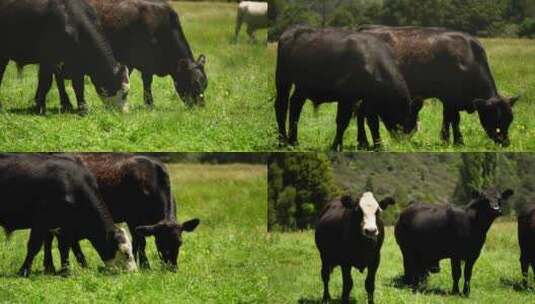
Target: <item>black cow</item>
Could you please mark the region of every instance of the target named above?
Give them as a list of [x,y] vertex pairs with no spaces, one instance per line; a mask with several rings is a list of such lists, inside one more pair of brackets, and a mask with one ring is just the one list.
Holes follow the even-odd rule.
[[401,72],[409,88],[412,98],[420,105],[426,98],[437,98],[441,100],[443,105],[443,122],[441,136],[444,141],[449,142],[451,125],[453,132],[455,144],[463,144],[462,135],[459,127],[460,119],[460,111],[466,111],[472,113],[477,110],[481,124],[489,137],[498,144],[509,145],[508,129],[513,119],[512,108],[519,97],[506,98],[499,94],[491,71],[488,62],[486,53],[481,43],[474,37],[468,34],[441,28],[365,26],[358,31],[372,34],[389,44],[392,48]]
[[530,205],[529,208],[525,208],[519,213],[518,218],[518,239],[521,253],[520,257],[521,271],[523,276],[523,280],[524,284],[527,284],[529,267],[531,266],[533,272],[535,273],[535,205]]
[[320,253],[322,263],[321,274],[324,286],[323,303],[330,301],[329,284],[330,275],[334,267],[341,266],[343,278],[343,292],[342,299],[343,303],[348,303],[351,289],[353,284],[351,276],[351,270],[353,266],[361,272],[368,268],[365,284],[369,303],[374,303],[375,277],[380,261],[380,251],[384,238],[384,227],[379,213],[395,202],[393,198],[387,197],[378,203],[371,192],[366,192],[359,197],[359,201],[355,202],[348,196],[330,202],[323,210],[316,228],[315,237],[316,245]]
[[93,9],[83,0],[0,0],[0,38],[2,42],[0,46],[0,84],[6,67],[9,60],[13,60],[20,66],[28,64],[39,64],[39,82],[35,99],[37,112],[41,114],[45,113],[45,104],[46,96],[51,86],[53,74],[57,67],[64,64],[72,78],[80,112],[85,114],[86,110],[84,95],[84,74],[88,74],[91,78],[100,97],[106,102],[117,104],[125,104],[128,90],[128,69],[117,62],[108,43],[101,32],[99,21]]
[[458,285],[461,274],[461,262],[465,261],[464,276],[464,287],[463,292],[467,297],[470,292],[470,282],[472,274],[472,269],[480,253],[485,241],[487,233],[492,223],[502,212],[502,205],[514,193],[510,189],[500,193],[495,189],[491,188],[481,192],[474,193],[473,198],[464,208],[444,204],[438,205],[414,202],[400,214],[400,218],[395,226],[395,237],[403,255],[404,271],[404,281],[416,288],[424,280],[429,270],[436,267],[439,260],[446,258],[451,258],[453,285],[452,293],[459,293]]
[[[301,26],[295,26],[284,32],[279,41],[276,76],[277,97],[275,107],[281,145],[287,141],[293,145],[297,144],[298,120],[305,100],[310,99],[316,105],[326,102],[338,101],[337,132],[332,146],[334,150],[342,149],[343,134],[352,116],[353,108],[360,99],[366,100],[360,107],[362,111],[380,116],[388,130],[397,131],[401,128],[403,132],[410,133],[415,129],[417,120],[411,108],[412,104],[408,89],[399,71],[389,48],[385,43],[372,35],[352,32],[344,29],[317,29]],[[289,139],[286,133],[286,123],[288,108],[288,99],[292,86],[296,86],[290,100],[289,131]],[[371,127],[374,138],[379,138],[379,123],[377,119]]]
[[[115,56],[132,70],[137,69],[141,72],[143,82],[145,103],[149,106],[153,106],[153,98],[151,90],[153,75],[164,76],[170,75],[173,79],[176,92],[187,105],[204,105],[204,92],[207,87],[207,78],[204,70],[205,56],[201,55],[195,60],[187,40],[182,30],[178,15],[165,0],[87,0],[95,9],[101,19],[104,32],[112,46]],[[63,79],[69,76],[60,71],[56,75],[59,85],[62,107],[71,108],[70,103],[63,84]]]
[[[103,154],[79,154],[70,156],[80,160],[95,176],[105,203],[109,209],[115,223],[126,222],[133,236],[133,251],[135,259],[139,261],[141,267],[148,268],[149,264],[145,251],[146,242],[145,236],[155,236],[155,242],[160,258],[174,270],[177,268],[179,249],[182,243],[182,232],[192,232],[199,223],[199,219],[193,219],[180,224],[176,220],[176,205],[171,192],[169,175],[164,164],[157,160],[149,157],[115,153],[107,153]],[[73,250],[78,261],[82,266],[86,266],[85,258],[78,243],[74,243]],[[44,260],[45,269],[54,270],[52,258]],[[50,235],[45,246],[47,252],[51,250],[52,237]]]
[[2,199],[0,206],[0,224],[8,234],[16,230],[31,228],[26,257],[22,266],[19,271],[20,276],[29,276],[34,257],[39,251],[46,235],[53,229],[62,228],[62,240],[59,245],[61,255],[62,265],[66,271],[68,251],[74,235],[89,239],[103,261],[109,266],[121,262],[126,262],[126,268],[131,271],[136,269],[130,241],[124,231],[114,225],[110,213],[102,201],[95,178],[81,163],[64,157],[35,154],[0,154],[0,192]]

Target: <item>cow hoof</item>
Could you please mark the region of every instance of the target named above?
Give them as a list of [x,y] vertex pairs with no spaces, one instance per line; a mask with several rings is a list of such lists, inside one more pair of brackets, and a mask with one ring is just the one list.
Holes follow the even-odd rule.
[[35,113],[38,115],[42,115],[43,117],[46,113],[46,111],[44,107],[40,106],[36,106],[35,111]]
[[50,275],[54,275],[56,272],[54,267],[52,266],[46,266],[44,269],[44,273]]
[[71,273],[69,268],[62,268],[59,273],[62,277],[69,277]]
[[66,105],[61,105],[60,111],[62,112],[60,113],[71,113],[73,112],[73,108],[72,105],[69,104],[68,106]]
[[83,107],[79,107],[78,110],[78,115],[82,116],[82,117],[87,115],[88,113],[88,111],[86,107],[85,106]]
[[30,270],[26,268],[22,268],[18,271],[18,275],[22,277],[26,277],[25,278],[29,277],[30,271]]

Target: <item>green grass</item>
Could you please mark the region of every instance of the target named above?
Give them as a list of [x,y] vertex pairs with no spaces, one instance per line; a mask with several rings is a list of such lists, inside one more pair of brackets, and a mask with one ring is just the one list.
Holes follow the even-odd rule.
[[[153,86],[155,109],[150,111],[144,106],[142,84],[139,72],[133,72],[129,97],[131,112],[124,114],[105,109],[87,77],[86,82],[86,95],[90,113],[85,118],[74,114],[59,114],[59,97],[54,84],[47,98],[48,115],[42,117],[29,113],[28,109],[34,106],[33,99],[37,85],[36,66],[25,67],[23,79],[18,79],[14,63],[9,65],[0,90],[0,100],[3,105],[3,111],[0,115],[0,151],[253,151],[267,146],[272,107],[266,87],[268,60],[265,44],[249,44],[243,27],[239,44],[231,43],[235,25],[236,3],[200,3],[180,2],[172,4],[179,13],[184,31],[196,58],[203,53],[207,58],[206,71],[209,83],[206,93],[206,108],[189,109],[176,97],[170,77],[160,78],[155,76]],[[258,40],[266,36],[266,30],[257,32]],[[71,102],[75,103],[74,93],[68,84]]]
[[[535,95],[535,41],[518,39],[481,39],[487,51],[491,67],[500,93],[506,96],[510,96],[522,93],[522,98],[514,108],[514,121],[510,128],[511,146],[505,149],[493,143],[486,135],[476,114],[461,113],[461,130],[464,136],[465,146],[459,147],[443,144],[439,137],[442,120],[442,103],[428,101],[420,113],[421,130],[415,134],[409,142],[395,142],[388,134],[384,127],[380,127],[385,150],[410,152],[419,151],[442,151],[453,152],[476,151],[535,151],[535,123],[532,119],[535,115],[534,103]],[[300,146],[293,150],[328,150],[334,137],[335,131],[336,104],[330,104],[322,105],[316,114],[311,103],[306,102],[300,122],[299,135]],[[346,151],[356,150],[356,124],[354,119],[345,134],[345,142],[344,147]],[[277,141],[275,115],[272,111],[271,118],[271,149],[277,149]],[[269,89],[271,96],[275,96],[274,71],[274,66],[269,72]],[[269,44],[268,52],[272,62],[276,60],[276,44]],[[368,137],[371,143],[371,138],[368,131]]]
[[[376,303],[386,304],[391,303],[409,303],[413,304],[426,303],[533,303],[534,290],[523,290],[519,288],[521,279],[519,260],[519,249],[516,237],[516,223],[495,223],[489,232],[486,243],[478,260],[475,265],[471,282],[471,294],[468,299],[449,294],[452,284],[449,260],[442,260],[440,273],[432,275],[428,281],[427,292],[413,293],[411,289],[395,287],[395,279],[403,273],[401,254],[394,238],[392,227],[387,228],[385,241],[381,253],[381,263],[377,274],[375,297]],[[323,288],[320,273],[320,258],[314,243],[314,231],[298,233],[271,233],[269,238],[271,263],[269,270],[269,291],[268,298],[270,303],[321,303]],[[361,274],[354,269],[352,273],[354,284],[351,296],[358,303],[366,303],[366,293],[364,287],[365,272]],[[330,288],[333,299],[340,299],[342,288],[341,272],[339,267],[332,272]]]
[[[6,242],[2,234],[0,238],[0,302],[5,303],[209,303],[263,303],[267,296],[267,275],[264,270],[270,259],[266,254],[266,166],[244,165],[171,165],[173,191],[178,204],[178,219],[182,221],[195,217],[201,218],[201,223],[196,231],[184,235],[184,243],[180,252],[179,271],[175,273],[165,271],[158,261],[153,238],[148,238],[147,249],[152,269],[131,274],[111,274],[97,271],[103,264],[87,240],[82,245],[90,266],[89,270],[80,268],[71,254],[72,273],[70,277],[42,275],[42,252],[38,255],[33,264],[33,272],[29,279],[16,277],[16,272],[22,264],[26,250],[27,231],[16,232],[11,240]],[[55,265],[59,267],[59,252],[54,248]]]

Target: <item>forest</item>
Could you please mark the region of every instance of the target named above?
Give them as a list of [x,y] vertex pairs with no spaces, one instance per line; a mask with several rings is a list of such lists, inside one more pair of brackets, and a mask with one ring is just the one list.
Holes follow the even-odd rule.
[[372,191],[378,200],[388,195],[395,197],[396,205],[384,212],[383,219],[387,225],[392,225],[396,220],[400,212],[412,201],[420,201],[428,203],[452,203],[458,205],[464,205],[469,202],[473,192],[488,187],[511,188],[516,192],[505,207],[505,216],[513,216],[528,204],[535,202],[535,175],[535,155],[527,153],[367,153],[326,154],[304,153],[280,153],[269,156],[268,185],[268,230],[284,231],[309,229],[313,227],[319,213],[329,201],[341,195],[356,196],[364,191]]
[[535,1],[525,0],[383,0],[269,0],[270,17],[272,26],[268,34],[270,40],[275,41],[286,28],[293,24],[305,24],[313,26],[357,26],[363,24],[382,24],[396,26],[439,26],[462,31],[485,37],[535,37]]

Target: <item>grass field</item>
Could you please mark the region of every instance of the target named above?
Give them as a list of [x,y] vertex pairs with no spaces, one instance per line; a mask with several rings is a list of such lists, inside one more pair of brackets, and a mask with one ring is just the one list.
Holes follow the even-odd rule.
[[[500,93],[506,96],[522,94],[522,98],[514,108],[514,120],[510,130],[511,146],[505,149],[494,144],[486,135],[480,124],[477,114],[468,114],[464,111],[461,115],[461,130],[464,136],[465,146],[459,147],[443,144],[439,137],[442,120],[442,103],[428,101],[420,113],[421,128],[409,142],[396,142],[390,138],[386,130],[382,126],[381,131],[386,151],[451,151],[455,152],[470,151],[535,151],[535,123],[533,119],[535,112],[533,105],[535,101],[535,40],[505,39],[481,39],[487,51],[491,67]],[[301,145],[293,150],[328,150],[334,137],[335,131],[336,104],[322,105],[316,114],[311,103],[307,102],[300,120],[299,139]],[[268,49],[270,60],[273,64],[269,74],[269,91],[271,96],[275,96],[274,72],[275,74],[276,44],[269,44]],[[356,124],[354,119],[345,134],[345,151],[356,150]],[[277,149],[275,114],[272,112],[270,121],[272,126],[271,149]]]
[[[48,115],[40,118],[27,110],[34,106],[33,99],[37,85],[36,66],[25,67],[23,79],[17,79],[16,69],[13,63],[9,65],[0,90],[0,100],[3,105],[3,111],[0,115],[0,151],[246,151],[257,150],[267,146],[269,128],[271,121],[272,104],[268,103],[266,44],[249,44],[243,27],[239,44],[230,43],[234,32],[236,9],[236,3],[203,3],[181,2],[172,4],[179,13],[184,31],[196,58],[203,53],[207,58],[206,71],[209,83],[206,93],[206,107],[202,109],[189,109],[176,97],[170,77],[161,78],[155,77],[153,85],[155,108],[150,112],[144,105],[141,77],[137,71],[133,73],[129,98],[132,110],[126,114],[109,111],[104,108],[88,78],[86,80],[86,94],[90,113],[85,118],[74,114],[59,114],[59,97],[54,84],[47,98]],[[256,33],[259,40],[267,35],[265,30]],[[68,84],[71,102],[75,103],[74,93]]]
[[[152,270],[129,274],[111,274],[97,271],[102,263],[88,241],[83,241],[82,246],[88,258],[90,269],[81,269],[71,254],[72,275],[67,278],[42,274],[42,252],[35,259],[33,267],[34,272],[29,279],[16,277],[16,272],[23,262],[28,232],[24,231],[16,232],[11,240],[6,242],[2,233],[0,237],[0,303],[222,303],[265,303],[267,295],[267,275],[264,270],[270,259],[266,254],[266,166],[240,165],[171,165],[173,191],[178,204],[178,217],[180,222],[197,216],[202,221],[197,230],[184,236],[184,243],[180,252],[178,273],[172,273],[164,270],[159,263],[152,237],[148,239],[147,248]],[[54,253],[56,267],[59,267],[59,253],[55,248]]]
[[[397,278],[403,273],[401,254],[395,241],[392,227],[387,228],[385,241],[381,253],[381,261],[376,280],[375,302],[383,304],[394,303],[409,303],[413,304],[436,303],[532,303],[535,295],[534,290],[520,288],[521,277],[519,262],[519,249],[516,237],[516,223],[495,223],[489,232],[486,243],[480,257],[475,265],[471,283],[471,294],[468,299],[450,294],[452,284],[449,260],[441,261],[441,272],[430,277],[426,290],[421,293],[413,293],[411,289],[396,287]],[[314,243],[313,231],[298,233],[273,233],[269,236],[271,263],[269,269],[269,293],[268,298],[270,303],[320,303],[323,289],[320,273],[320,258]],[[366,293],[364,287],[365,272],[361,273],[353,269],[352,274],[354,282],[352,293],[352,300],[357,303],[366,303]],[[331,278],[331,296],[336,300],[340,299],[342,288],[341,272],[339,267],[333,271]]]

